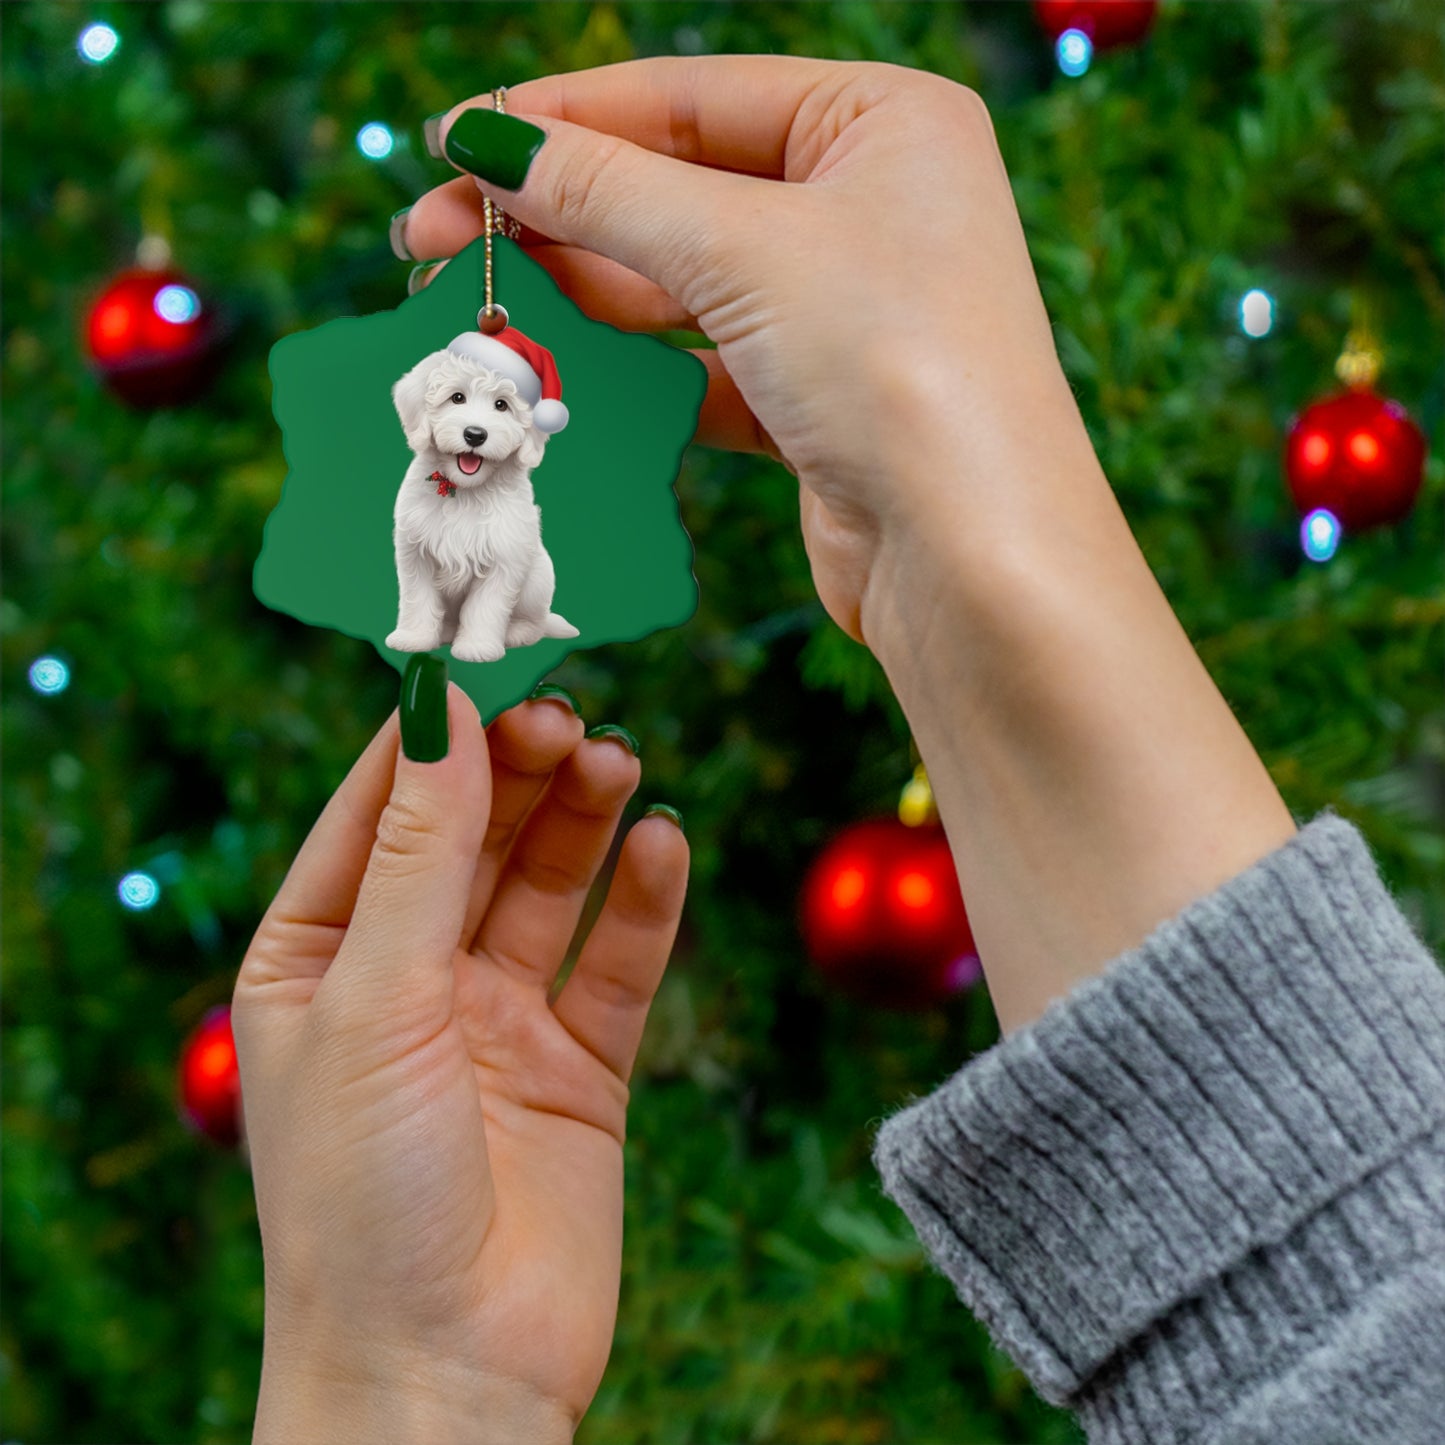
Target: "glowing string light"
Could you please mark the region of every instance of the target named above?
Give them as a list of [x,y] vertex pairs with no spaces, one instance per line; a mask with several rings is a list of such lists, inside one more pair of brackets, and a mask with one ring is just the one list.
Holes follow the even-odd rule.
[[1086,73],[1090,66],[1093,53],[1093,44],[1085,32],[1072,27],[1061,34],[1056,43],[1056,58],[1060,69],[1066,76],[1077,77]]
[[390,128],[379,122],[372,122],[362,127],[356,138],[356,143],[362,154],[373,160],[380,160],[390,155],[394,147],[394,137]]
[[1243,296],[1240,305],[1240,326],[1247,335],[1257,338],[1267,335],[1272,330],[1274,315],[1274,304],[1272,298],[1261,289],[1252,289]]
[[183,324],[192,320],[201,313],[201,304],[198,296],[191,288],[177,284],[167,284],[157,292],[153,302],[153,309],[161,319],[174,324]]
[[88,26],[82,31],[77,41],[77,50],[83,60],[98,66],[112,57],[118,48],[119,40],[117,32],[109,25],[102,23],[96,23]]
[[46,656],[38,659],[32,664],[28,672],[28,679],[33,689],[44,695],[55,695],[65,690],[70,680],[70,670],[64,662],[54,657]]
[[150,874],[137,871],[129,873],[122,878],[117,890],[121,903],[130,910],[137,911],[148,909],[158,901],[160,894],[160,885]]
[[950,992],[957,992],[977,981],[982,975],[981,961],[977,953],[968,953],[960,956],[951,963],[945,976],[946,986]]
[[1302,549],[1306,557],[1315,562],[1324,562],[1333,557],[1338,547],[1342,529],[1338,520],[1328,509],[1318,508],[1309,513],[1302,522],[1300,535]]

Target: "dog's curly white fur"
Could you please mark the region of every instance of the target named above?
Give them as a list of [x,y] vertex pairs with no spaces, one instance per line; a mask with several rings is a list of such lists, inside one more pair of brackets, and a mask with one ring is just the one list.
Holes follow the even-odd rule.
[[[554,564],[542,544],[540,510],[535,501],[529,473],[542,460],[547,436],[532,425],[532,409],[511,380],[443,349],[424,358],[396,383],[391,394],[414,458],[401,483],[394,512],[394,538],[400,593],[398,624],[385,643],[398,651],[423,652],[450,642],[453,657],[462,661],[499,661],[507,648],[532,645],[543,638],[575,638],[579,630],[550,609],[555,589]],[[441,496],[435,472],[456,486],[454,495]]]

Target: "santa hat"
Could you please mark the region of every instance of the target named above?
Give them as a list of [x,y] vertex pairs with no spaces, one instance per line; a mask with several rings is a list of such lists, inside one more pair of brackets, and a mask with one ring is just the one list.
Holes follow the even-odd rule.
[[547,434],[560,432],[568,424],[569,412],[561,400],[561,384],[552,353],[509,325],[494,336],[471,330],[460,335],[449,344],[449,351],[513,381],[522,397],[533,409],[533,426]]

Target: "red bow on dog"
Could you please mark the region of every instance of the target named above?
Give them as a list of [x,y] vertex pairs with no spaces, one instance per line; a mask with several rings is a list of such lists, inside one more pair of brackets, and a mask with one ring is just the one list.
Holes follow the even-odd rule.
[[433,472],[428,480],[438,481],[437,494],[446,497],[455,495],[457,488],[456,484],[448,479],[439,472]]

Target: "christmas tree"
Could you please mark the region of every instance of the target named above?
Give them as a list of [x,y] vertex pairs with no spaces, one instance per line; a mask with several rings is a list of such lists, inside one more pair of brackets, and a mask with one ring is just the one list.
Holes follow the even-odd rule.
[[[1441,702],[1442,284],[1442,25],[1429,2],[1323,5],[1294,0],[1162,4],[1145,39],[1112,47],[1046,31],[1028,4],[119,4],[43,0],[3,6],[4,572],[3,1419],[15,1441],[248,1441],[261,1361],[262,1261],[245,1161],[184,1126],[175,1100],[181,1043],[231,991],[244,948],[314,818],[397,699],[397,677],[368,644],[266,610],[252,595],[251,571],[285,471],[265,369],[270,345],[290,332],[398,305],[409,273],[387,248],[387,217],[453,173],[424,152],[421,120],[491,86],[640,56],[760,51],[877,60],[930,70],[976,89],[988,102],[1068,377],[1136,538],[1201,656],[1301,821],[1330,805],[1363,829],[1400,904],[1430,946],[1445,951],[1445,709]],[[878,1183],[867,1154],[879,1117],[936,1085],[999,1035],[982,987],[921,1013],[878,1011],[839,993],[809,964],[796,922],[798,891],[812,859],[851,820],[891,809],[914,764],[906,724],[874,659],[830,624],[811,589],[792,478],[766,459],[691,449],[677,485],[702,595],[686,626],[570,658],[555,672],[593,722],[619,721],[640,737],[645,781],[626,821],[659,798],[685,813],[695,863],[684,927],[632,1081],[622,1305],[610,1369],[578,1438],[584,1442],[1066,1442],[1082,1438],[1072,1418],[1043,1404],[954,1296]],[[1290,420],[1332,390],[1347,336],[1366,332],[1383,359],[1376,389],[1405,408],[1431,446],[1419,500],[1392,525],[1304,542],[1282,466]],[[207,316],[193,396],[158,401],[97,372],[88,317],[138,255],[166,273],[174,326]],[[132,357],[118,312],[110,341]]]

